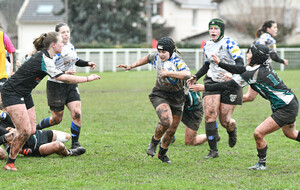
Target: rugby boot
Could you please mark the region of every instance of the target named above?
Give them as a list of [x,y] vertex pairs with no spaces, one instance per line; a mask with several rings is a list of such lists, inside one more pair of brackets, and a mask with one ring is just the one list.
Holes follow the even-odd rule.
[[18,171],[17,170],[14,165],[14,163],[8,163],[10,164],[6,164],[4,167],[4,170],[14,171]]
[[68,150],[70,154],[70,156],[78,156],[83,154],[87,151],[82,147],[79,147],[75,149],[70,149]]
[[163,162],[168,164],[172,163],[171,162],[167,155],[166,154],[162,155],[159,155],[158,153],[158,158]]
[[216,150],[210,150],[207,156],[205,156],[205,159],[207,159],[219,157],[218,151]]
[[266,166],[265,163],[261,163],[259,162],[255,164],[255,165],[248,168],[250,170],[266,170]]
[[153,157],[156,153],[157,144],[156,146],[155,144],[151,142],[148,147],[147,149],[147,153],[148,155]]
[[234,130],[229,132],[228,130],[227,132],[229,136],[229,140],[228,143],[231,148],[234,147],[237,141],[237,129],[235,126]]

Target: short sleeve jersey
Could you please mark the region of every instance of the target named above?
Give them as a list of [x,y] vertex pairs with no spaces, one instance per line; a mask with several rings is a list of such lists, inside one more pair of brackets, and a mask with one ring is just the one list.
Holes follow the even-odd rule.
[[221,68],[214,62],[212,56],[210,55],[215,55],[219,58],[221,62],[232,65],[235,65],[235,60],[238,58],[242,58],[242,53],[240,49],[238,44],[231,38],[227,36],[224,36],[220,41],[216,42],[215,42],[211,40],[206,43],[204,47],[205,61],[210,63],[209,65],[209,69],[207,73],[207,76],[211,78],[215,82],[221,82],[221,80],[224,76],[220,73],[227,73],[229,72]]
[[[160,90],[171,92],[173,92],[178,91],[183,89],[185,80],[182,80],[178,79],[178,81],[176,84],[172,84],[168,83],[161,77],[162,63],[163,63],[160,58],[157,51],[148,55],[148,59],[149,63],[153,65],[157,72],[157,77],[155,87],[159,89]],[[175,53],[173,53],[172,57],[167,61],[171,61],[174,64],[177,69],[177,71],[190,71],[190,70],[181,57],[180,57]]]
[[16,92],[24,97],[30,94],[32,90],[36,87],[45,76],[48,75],[51,77],[57,77],[63,74],[63,72],[57,69],[56,68],[54,61],[49,57],[49,53],[46,49],[42,49],[44,50],[38,52],[31,57],[30,59],[26,60],[22,66],[17,70],[15,74],[11,76],[5,84],[4,83],[3,89],[12,90]]
[[[75,48],[72,43],[67,43],[69,44],[64,45],[61,53],[55,55],[53,58],[54,61],[58,70],[65,71],[73,69],[75,64],[79,59]],[[60,83],[64,83],[53,78],[49,78],[48,80]]]
[[290,103],[294,97],[294,95],[291,91],[283,82],[274,71],[268,66],[258,65],[253,67],[247,66],[246,68],[246,72],[233,78],[233,80],[242,87],[246,86],[248,84],[264,98],[270,101],[272,110],[273,109],[277,109],[282,107]]
[[268,33],[264,33],[257,39],[256,44],[262,44],[268,46],[269,50],[269,52],[276,52],[276,40]]

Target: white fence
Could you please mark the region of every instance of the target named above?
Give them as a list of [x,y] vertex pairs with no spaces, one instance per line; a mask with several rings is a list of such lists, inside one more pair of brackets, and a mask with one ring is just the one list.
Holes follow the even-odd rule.
[[[95,72],[99,72],[110,71],[114,72],[117,71],[116,66],[120,64],[130,64],[136,61],[154,51],[157,51],[154,49],[119,49],[77,49],[78,56],[83,60],[89,60],[95,62],[97,65]],[[289,69],[300,69],[300,48],[278,48],[277,51],[280,57],[284,58],[289,60],[289,66],[287,67],[282,64],[273,63],[272,65],[274,69],[278,69],[282,70]],[[178,49],[182,54],[182,59],[186,62],[190,69],[198,70],[202,65],[204,61],[204,55],[202,49]],[[152,65],[148,64],[141,67],[136,68],[137,71],[144,70],[151,70],[153,69]],[[80,67],[76,67],[76,72],[85,72],[89,73],[90,69],[87,67],[82,68]],[[25,55],[24,51],[17,51],[17,56],[19,59]],[[245,60],[246,54],[247,49],[241,49]]]

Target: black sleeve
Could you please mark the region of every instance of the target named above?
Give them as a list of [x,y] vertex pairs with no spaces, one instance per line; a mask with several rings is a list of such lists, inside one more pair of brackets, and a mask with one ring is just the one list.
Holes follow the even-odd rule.
[[235,89],[240,86],[233,80],[228,80],[230,81],[216,83],[212,84],[205,84],[205,90],[208,91],[212,91],[225,90],[233,88]]
[[197,80],[207,73],[207,72],[209,68],[210,63],[209,62],[205,62],[204,64],[200,69],[195,75],[197,78]]
[[80,59],[74,64],[79,67],[84,67],[89,66],[88,63],[88,61],[84,61]]
[[231,65],[220,62],[218,65],[220,67],[226,70],[231,73],[236,74],[241,74],[245,72],[246,70],[245,66],[241,65]]
[[276,52],[271,52],[270,55],[271,59],[275,61],[283,64],[284,62],[284,60],[280,58]]
[[244,66],[244,62],[243,58],[240,57],[236,59],[235,60],[236,65]]

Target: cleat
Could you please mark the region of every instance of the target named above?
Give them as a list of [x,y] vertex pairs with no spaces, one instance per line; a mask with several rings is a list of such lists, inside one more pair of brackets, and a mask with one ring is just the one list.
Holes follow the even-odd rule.
[[86,151],[86,149],[82,147],[77,147],[79,148],[73,149],[68,150],[70,154],[70,156],[78,156],[84,154]]
[[171,162],[167,155],[166,154],[164,155],[159,155],[158,153],[158,158],[163,162],[168,164],[172,163]]
[[210,150],[207,156],[205,156],[205,159],[207,159],[219,157],[218,151],[214,150]]
[[14,165],[14,163],[8,163],[10,164],[6,164],[4,167],[4,170],[14,171],[18,171],[17,170]]
[[152,143],[150,143],[148,147],[147,152],[148,155],[153,157],[156,153],[156,149],[157,145],[156,146]]
[[257,163],[255,163],[257,164],[248,168],[250,170],[266,170],[266,166],[263,164],[259,162]]
[[237,128],[235,127],[233,131],[229,132],[227,130],[228,136],[229,134],[229,139],[228,143],[231,148],[234,147],[237,141]]
[[81,147],[80,143],[78,142],[74,142],[73,144],[72,142],[71,149],[75,149]]
[[28,148],[24,148],[23,150],[22,147],[19,153],[19,154],[23,154],[25,156],[30,156],[32,153],[32,149]]

